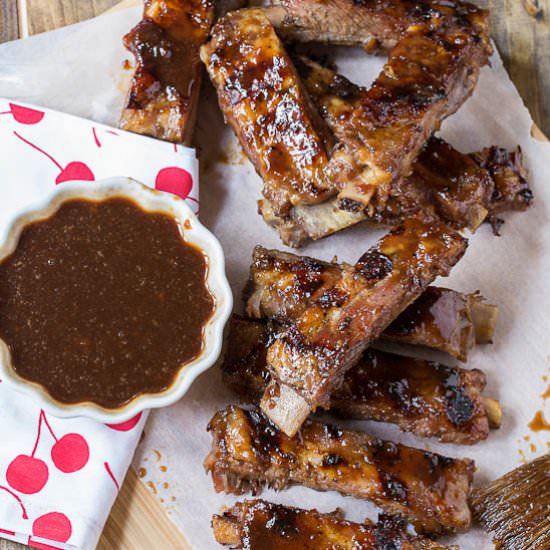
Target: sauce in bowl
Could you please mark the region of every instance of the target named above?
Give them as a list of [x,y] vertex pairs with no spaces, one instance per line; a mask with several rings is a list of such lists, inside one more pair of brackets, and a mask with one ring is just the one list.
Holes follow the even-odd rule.
[[171,386],[181,369],[200,355],[204,345],[204,328],[214,311],[214,300],[206,284],[208,262],[204,252],[182,238],[182,229],[169,214],[143,211],[136,203],[124,198],[112,198],[98,202],[76,199],[65,202],[49,219],[34,222],[24,227],[14,252],[0,263],[0,337],[10,349],[12,367],[20,377],[41,385],[59,402],[70,404],[90,401],[108,409],[120,408],[138,395],[162,392]]

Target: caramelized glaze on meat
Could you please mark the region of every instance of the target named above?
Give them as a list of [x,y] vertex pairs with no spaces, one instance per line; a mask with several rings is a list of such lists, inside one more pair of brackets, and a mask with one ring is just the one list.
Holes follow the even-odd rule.
[[392,515],[399,515],[411,521],[419,531],[433,533],[449,532],[469,527],[471,519],[467,501],[474,470],[474,462],[468,459],[454,459],[381,440],[363,433],[344,430],[332,425],[306,420],[297,435],[291,439],[280,431],[258,410],[246,411],[233,405],[215,414],[208,426],[213,438],[212,450],[205,461],[205,468],[211,473],[216,490],[236,494],[252,491],[256,495],[265,484],[280,490],[294,482],[318,490],[336,490],[343,494],[370,500]]
[[498,229],[502,222],[497,217],[500,213],[511,210],[524,211],[533,203],[533,193],[529,186],[527,179],[527,171],[523,163],[522,150],[518,147],[514,152],[498,147],[489,147],[478,153],[473,155],[479,164],[489,172],[495,183],[493,195],[489,206],[490,220],[494,228]]
[[[290,321],[268,350],[267,360],[270,371],[278,385],[270,384],[264,395],[261,405],[266,414],[291,436],[300,424],[299,417],[305,418],[310,411],[327,404],[330,393],[340,385],[345,371],[355,364],[368,345],[381,334],[388,324],[422,293],[435,277],[448,274],[451,268],[462,256],[466,248],[466,239],[440,223],[424,224],[417,220],[411,219],[394,229],[363,255],[354,266],[342,266],[337,280],[307,305],[298,317]],[[302,402],[300,415],[295,411],[299,398],[308,404]]]
[[214,0],[145,0],[143,20],[124,37],[124,45],[135,55],[136,67],[120,123],[123,129],[177,143],[190,142],[201,83],[202,68],[199,56],[199,47],[206,40],[214,15]]
[[[383,331],[381,338],[406,344],[419,345],[443,351],[465,362],[474,342],[485,343],[492,340],[498,308],[485,302],[480,293],[464,294],[442,287],[428,287],[424,293],[404,311]],[[254,249],[249,279],[244,292],[247,315],[257,319],[269,318],[282,323],[298,319],[308,307],[318,301],[325,302],[329,299],[334,299],[334,287],[343,276],[343,271],[346,267],[275,250],[267,250],[259,246]]]
[[387,340],[409,344],[425,346],[443,351],[457,358],[462,361],[466,361],[468,353],[475,344],[475,327],[472,317],[472,306],[482,300],[480,296],[475,294],[465,295],[446,288],[436,287],[430,287],[392,323],[384,331],[383,338]]
[[339,510],[329,514],[323,514],[313,510],[304,510],[275,504],[264,500],[256,499],[238,503],[220,515],[215,515],[212,520],[214,534],[218,544],[233,545],[238,550],[398,550],[442,550],[449,548],[426,538],[413,536],[407,533],[405,524],[398,519],[385,516],[380,517],[378,523],[374,524],[367,520],[361,524],[345,521]]
[[[346,372],[342,386],[331,395],[330,410],[343,418],[348,418],[395,423],[403,430],[425,437],[438,437],[440,441],[464,444],[473,444],[487,438],[490,427],[499,427],[499,403],[481,396],[486,383],[485,375],[479,370],[468,370],[368,349],[355,366]],[[240,395],[246,402],[257,403],[269,382],[270,378],[266,363],[267,348],[273,337],[272,329],[266,324],[243,318],[233,318],[231,322],[227,349],[222,368],[224,382]]]
[[403,36],[418,24],[428,24],[431,30],[440,30],[442,26],[455,27],[469,27],[484,39],[486,30],[485,12],[468,3],[457,0],[278,0],[271,0],[268,13],[277,30],[287,38],[299,42],[323,42],[351,46],[361,46],[369,51],[378,50],[388,50],[394,47]]
[[[308,239],[318,239],[362,221],[379,224],[394,224],[403,219],[414,216],[427,220],[440,218],[457,229],[467,228],[474,231],[484,219],[494,222],[496,213],[506,210],[525,210],[533,198],[525,178],[526,174],[519,151],[511,152],[493,147],[474,154],[462,154],[440,139],[432,137],[428,141],[419,156],[412,165],[412,173],[392,185],[385,209],[377,212],[361,209],[356,212],[345,211],[340,208],[336,196],[318,205],[294,206],[284,218],[276,216],[267,199],[260,201],[260,211],[267,223],[276,228],[285,244],[298,246]],[[341,117],[342,110],[353,109],[369,91],[350,82],[344,77],[304,56],[294,56],[295,65],[309,94],[330,129],[339,140],[345,141],[349,131],[346,120]]]
[[290,59],[263,11],[259,9],[245,9],[228,14],[212,28],[212,38],[201,50],[201,57],[217,90],[221,109],[238,137],[245,152],[264,181],[264,195],[280,215],[293,204],[309,204],[321,202],[329,195],[331,185],[323,172],[328,160],[326,128],[313,108]]
[[245,305],[247,314],[255,319],[268,318],[284,321],[297,319],[309,305],[320,299],[325,300],[330,296],[330,290],[343,276],[344,265],[326,262],[305,256],[301,256],[276,250],[268,250],[258,245],[253,252],[249,280],[244,290]]
[[384,211],[393,185],[409,174],[413,162],[432,133],[439,128],[442,119],[456,111],[469,96],[477,82],[480,67],[486,64],[491,50],[486,12],[466,3],[429,1],[420,3],[407,0],[390,0],[379,2],[357,2],[353,0],[282,0],[278,2],[284,9],[283,26],[290,21],[321,35],[344,29],[347,37],[379,32],[395,42],[384,69],[371,88],[356,101],[334,106],[341,121],[341,135],[332,155],[328,172],[340,189],[339,202],[341,208],[355,211],[368,206],[371,213]]

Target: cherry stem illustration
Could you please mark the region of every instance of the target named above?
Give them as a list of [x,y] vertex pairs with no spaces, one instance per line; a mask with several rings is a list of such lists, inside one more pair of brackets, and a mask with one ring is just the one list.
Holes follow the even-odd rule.
[[41,411],[39,416],[38,423],[37,435],[35,441],[34,446],[31,453],[31,457],[34,458],[39,442],[41,434],[42,420],[42,411]]
[[0,112],[0,115],[11,114],[12,114],[11,110],[9,111]]
[[22,516],[24,520],[28,519],[27,511],[26,510],[20,498],[12,491],[8,488],[2,485],[0,485],[0,490],[3,490],[7,492],[17,501],[20,506],[22,510]]
[[111,478],[115,485],[117,489],[117,491],[121,489],[120,488],[119,484],[116,479],[108,463],[109,462],[104,462],[104,466],[108,474]]
[[63,167],[49,154],[45,151],[39,147],[23,137],[15,131],[14,130],[14,135],[22,141],[36,150],[40,152],[48,158],[57,166],[60,171],[63,171]]
[[187,196],[185,200],[190,200],[196,203],[197,204],[199,204],[199,201],[196,199],[192,197],[188,196]]
[[94,127],[92,127],[92,131],[94,139],[95,142],[98,148],[100,148],[102,146],[97,135],[96,128]]
[[53,431],[51,427],[44,411],[42,409],[41,411],[41,415],[44,422],[50,433],[55,441],[58,442],[58,439]]

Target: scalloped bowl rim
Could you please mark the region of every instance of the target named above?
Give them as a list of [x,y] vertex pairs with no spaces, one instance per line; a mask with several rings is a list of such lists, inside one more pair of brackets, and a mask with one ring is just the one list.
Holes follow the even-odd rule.
[[115,177],[96,181],[72,181],[64,182],[42,197],[37,203],[21,208],[0,236],[0,263],[16,249],[22,229],[30,223],[48,218],[58,210],[61,205],[67,201],[78,199],[100,201],[117,197],[131,200],[147,212],[165,213],[174,217],[181,227],[189,220],[190,228],[181,229],[184,240],[203,250],[207,259],[207,286],[214,299],[214,311],[204,328],[204,345],[202,351],[195,359],[182,365],[176,378],[169,388],[159,393],[142,393],[119,408],[109,409],[92,402],[81,402],[73,404],[62,403],[53,398],[43,386],[20,377],[12,367],[9,348],[0,337],[0,378],[16,391],[32,397],[36,404],[52,415],[60,417],[88,417],[103,423],[113,424],[127,421],[144,410],[168,406],[178,401],[187,391],[195,379],[214,364],[221,354],[224,328],[232,311],[233,297],[225,272],[225,259],[223,250],[217,238],[203,226],[184,200],[172,194],[152,189],[128,177]]

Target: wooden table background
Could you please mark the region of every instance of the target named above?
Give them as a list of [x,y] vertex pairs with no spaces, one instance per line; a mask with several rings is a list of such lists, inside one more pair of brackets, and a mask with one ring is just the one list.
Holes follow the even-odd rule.
[[[491,9],[492,33],[508,71],[531,113],[536,124],[546,135],[550,135],[550,0],[472,0],[478,4]],[[99,550],[135,550],[155,548],[166,550],[179,550],[186,547],[186,543],[171,527],[160,505],[153,506],[144,486],[131,471],[127,478],[100,543]],[[116,5],[121,0],[0,0],[0,42],[28,36],[80,21],[95,16]],[[14,550],[26,547],[0,539],[0,550]],[[143,508],[147,508],[147,517],[143,516]],[[136,505],[146,501],[145,507]],[[155,533],[150,532],[153,525]]]

